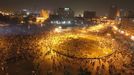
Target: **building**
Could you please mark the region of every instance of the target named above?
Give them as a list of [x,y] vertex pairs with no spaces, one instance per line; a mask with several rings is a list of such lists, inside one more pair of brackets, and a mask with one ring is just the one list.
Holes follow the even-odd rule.
[[59,8],[55,10],[53,14],[51,14],[49,20],[50,18],[50,23],[53,24],[57,25],[68,26],[73,24],[74,16],[74,11],[70,8]]
[[123,18],[134,18],[134,11],[133,10],[129,10],[121,9],[120,12],[120,17]]
[[42,9],[40,12],[39,16],[44,18],[44,20],[48,19],[49,17],[49,11],[47,10]]
[[112,5],[109,10],[109,14],[108,15],[109,19],[117,19],[115,18],[120,17],[120,11],[118,7],[116,6],[118,5]]
[[46,10],[42,9],[39,13],[39,16],[36,17],[36,23],[40,24],[47,20],[49,18],[49,14],[48,10]]
[[74,24],[77,26],[87,26],[88,25],[88,21],[86,21],[84,17],[75,17],[74,20]]
[[84,11],[84,16],[83,14],[84,18],[89,19],[95,18],[96,16],[96,12],[94,11]]
[[126,17],[130,18],[134,18],[134,11],[133,10],[129,10],[128,12],[128,16]]
[[70,8],[60,8],[54,11],[55,16],[56,15],[58,15],[64,18],[70,18],[74,17],[74,11]]
[[120,9],[120,16],[121,18],[125,18],[129,15],[128,14],[127,10],[124,9]]
[[30,16],[29,15],[33,13],[29,10],[27,9],[23,9],[21,10],[16,12],[16,15],[24,17]]

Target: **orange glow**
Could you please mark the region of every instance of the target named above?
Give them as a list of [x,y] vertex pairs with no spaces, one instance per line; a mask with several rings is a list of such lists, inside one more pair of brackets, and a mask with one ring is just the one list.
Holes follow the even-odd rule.
[[42,9],[40,13],[40,17],[43,17],[44,19],[45,20],[49,18],[49,12],[46,10]]
[[42,23],[46,20],[45,19],[44,17],[36,17],[36,23]]

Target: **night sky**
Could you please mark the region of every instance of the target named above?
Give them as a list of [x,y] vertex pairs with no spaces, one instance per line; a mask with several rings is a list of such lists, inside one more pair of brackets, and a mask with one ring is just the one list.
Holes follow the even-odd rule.
[[134,9],[134,0],[0,0],[0,9],[16,10],[26,8],[35,9],[33,10],[38,9],[39,9],[43,8],[51,10],[61,7],[69,7],[73,9],[75,11],[80,13],[81,12],[83,11],[81,10],[89,10],[96,11],[98,15],[103,15],[107,13],[110,6],[110,5],[115,4],[116,4],[121,8],[130,9]]

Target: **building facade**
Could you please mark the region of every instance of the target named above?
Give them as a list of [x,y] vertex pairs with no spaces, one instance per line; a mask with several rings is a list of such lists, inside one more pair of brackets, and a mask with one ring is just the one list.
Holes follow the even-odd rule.
[[84,15],[83,13],[84,18],[89,19],[95,18],[96,16],[96,12],[94,11],[84,11]]
[[120,16],[120,11],[118,7],[116,6],[118,5],[111,5],[111,6],[109,10],[109,14],[108,15],[109,19],[115,19]]

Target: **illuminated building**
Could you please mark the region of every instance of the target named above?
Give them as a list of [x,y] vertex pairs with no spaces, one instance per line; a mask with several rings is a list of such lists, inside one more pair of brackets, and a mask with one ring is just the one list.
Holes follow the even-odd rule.
[[75,25],[78,25],[83,26],[81,25],[85,26],[87,24],[87,20],[86,22],[85,18],[81,17],[75,17],[74,20]]
[[74,11],[70,8],[61,8],[57,9],[54,13],[56,15],[58,15],[64,18],[73,18],[74,16]]
[[74,16],[74,11],[70,8],[60,8],[56,10],[55,10],[53,14],[50,15],[50,23],[53,24],[57,25],[68,26],[73,24]]
[[44,17],[36,17],[36,23],[42,23],[46,20],[45,19]]
[[112,5],[109,10],[109,17],[110,19],[114,19],[120,16],[120,12],[118,7],[116,5]]
[[24,18],[30,15],[31,14],[33,13],[29,10],[27,9],[23,9],[21,10],[17,12],[16,11],[16,15],[18,15],[24,17]]
[[39,24],[43,23],[43,22],[49,18],[49,12],[46,10],[42,9],[39,13],[38,17],[37,15],[36,18],[36,23]]
[[44,20],[48,19],[49,17],[49,12],[46,10],[42,9],[40,12],[40,17],[44,18]]

